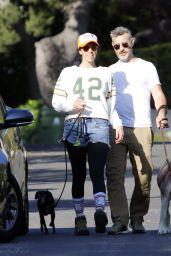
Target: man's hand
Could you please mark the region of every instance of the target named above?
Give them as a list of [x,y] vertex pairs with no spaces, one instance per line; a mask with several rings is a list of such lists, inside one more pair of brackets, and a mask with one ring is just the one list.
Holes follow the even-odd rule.
[[164,116],[162,115],[158,115],[156,118],[156,125],[158,129],[168,128],[169,127],[168,123],[168,119]]
[[121,143],[123,139],[124,135],[124,133],[123,126],[120,126],[116,127],[116,133],[115,140],[115,144]]

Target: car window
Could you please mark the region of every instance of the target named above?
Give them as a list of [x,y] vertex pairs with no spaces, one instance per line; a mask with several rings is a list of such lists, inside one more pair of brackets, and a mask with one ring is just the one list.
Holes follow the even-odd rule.
[[5,105],[3,100],[0,94],[0,123],[4,123],[4,120],[6,113]]

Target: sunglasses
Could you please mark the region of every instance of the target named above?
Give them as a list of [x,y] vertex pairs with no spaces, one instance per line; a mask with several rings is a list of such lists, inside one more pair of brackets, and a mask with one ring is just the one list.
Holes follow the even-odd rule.
[[[120,44],[116,44],[114,46],[113,44],[113,48],[116,50],[119,50],[121,45]],[[123,48],[129,48],[129,44],[127,43],[121,43]]]
[[87,45],[82,48],[86,53],[91,47],[91,50],[96,51],[98,48],[98,46],[94,45]]

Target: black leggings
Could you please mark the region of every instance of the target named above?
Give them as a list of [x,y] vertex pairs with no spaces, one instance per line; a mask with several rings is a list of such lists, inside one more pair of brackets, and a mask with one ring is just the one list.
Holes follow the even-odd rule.
[[93,193],[95,194],[99,192],[103,192],[106,193],[106,189],[104,179],[104,171],[108,149],[108,145],[104,143],[99,142],[95,143],[90,143],[85,147],[79,147],[75,146],[67,141],[66,144],[67,149],[69,156],[72,168],[72,197],[75,198],[79,198],[84,197],[84,185],[86,177],[86,156],[88,156],[89,171],[93,186]]

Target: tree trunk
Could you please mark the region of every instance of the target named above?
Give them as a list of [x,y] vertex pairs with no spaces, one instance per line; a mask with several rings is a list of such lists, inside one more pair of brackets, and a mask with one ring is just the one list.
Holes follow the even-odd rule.
[[36,75],[35,60],[35,50],[34,39],[26,33],[25,29],[25,25],[22,20],[16,26],[17,31],[20,35],[22,39],[21,48],[22,46],[22,51],[24,54],[27,71],[26,83],[28,84],[27,93],[27,97],[30,98],[35,99],[40,98],[40,93],[37,79]]
[[89,14],[91,8],[94,3],[94,0],[80,0],[69,5],[65,7],[65,12],[67,19],[64,30],[60,33],[53,37],[48,37],[41,40],[35,43],[36,53],[36,71],[41,95],[47,105],[51,106],[52,95],[57,78],[62,69],[66,66],[72,65],[76,59],[77,53],[77,39],[80,34],[86,32],[88,24],[88,20]]

